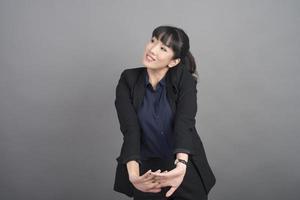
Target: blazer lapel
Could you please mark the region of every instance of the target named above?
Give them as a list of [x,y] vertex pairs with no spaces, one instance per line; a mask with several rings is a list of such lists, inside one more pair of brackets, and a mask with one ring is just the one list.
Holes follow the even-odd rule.
[[133,103],[136,113],[143,100],[143,98],[145,94],[144,79],[146,71],[146,68],[142,66],[141,71],[138,75],[138,77],[133,89],[133,93],[132,95],[133,99]]
[[177,84],[176,67],[172,67],[174,68],[169,69],[166,75],[166,94],[169,101],[170,106],[174,114],[176,110],[176,103],[178,92]]

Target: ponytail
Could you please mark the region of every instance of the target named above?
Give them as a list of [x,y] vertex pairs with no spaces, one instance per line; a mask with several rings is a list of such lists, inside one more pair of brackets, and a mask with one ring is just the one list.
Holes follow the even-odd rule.
[[156,37],[158,39],[164,44],[171,48],[174,52],[173,58],[180,58],[181,60],[179,65],[184,65],[181,67],[187,68],[188,70],[192,75],[192,76],[197,84],[198,78],[198,74],[196,70],[196,65],[195,60],[193,56],[189,50],[190,49],[189,38],[187,34],[185,33],[183,29],[177,27],[166,25],[162,25],[164,26],[159,26],[154,29],[152,33],[152,37]]
[[192,75],[194,79],[196,82],[197,84],[198,78],[199,76],[197,71],[196,68],[196,63],[194,57],[191,53],[192,52],[188,51],[183,60],[183,63],[184,67],[187,67],[189,71]]

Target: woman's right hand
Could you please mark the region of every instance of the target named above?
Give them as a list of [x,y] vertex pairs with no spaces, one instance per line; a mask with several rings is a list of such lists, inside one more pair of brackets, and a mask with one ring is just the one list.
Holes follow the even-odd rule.
[[[135,188],[143,192],[149,192],[156,193],[161,191],[161,188],[157,186],[159,186],[159,182],[156,182],[154,178],[155,178],[151,170],[150,170],[141,176],[137,175],[134,175],[129,177],[130,182],[134,185]],[[156,173],[160,173],[161,170],[158,170],[154,172]]]

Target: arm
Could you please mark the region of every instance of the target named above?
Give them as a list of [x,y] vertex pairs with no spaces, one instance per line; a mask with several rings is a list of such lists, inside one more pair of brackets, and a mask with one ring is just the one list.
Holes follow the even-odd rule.
[[186,161],[188,161],[189,156],[188,155],[187,153],[177,153],[176,156],[177,159],[182,159]]
[[195,139],[193,135],[194,134],[195,122],[196,122],[195,118],[197,110],[197,92],[196,83],[190,72],[186,69],[183,69],[180,86],[179,87],[179,92],[176,107],[176,111],[174,123],[175,145],[174,154],[181,153],[194,154],[193,150],[193,140]]
[[131,181],[136,177],[140,176],[139,169],[139,163],[137,161],[131,160],[132,161],[128,161],[127,164],[126,162],[128,174],[129,176],[129,180]]
[[[176,106],[176,111],[174,123],[175,145],[174,154],[176,154],[176,158],[181,159],[188,161],[189,155],[193,155],[195,153],[193,147],[194,142],[193,141],[195,138],[193,134],[195,134],[194,130],[195,126],[195,118],[197,110],[197,94],[196,83],[189,71],[183,69],[180,86],[179,93]],[[171,196],[181,184],[185,175],[187,166],[179,161],[175,168],[169,172],[158,174],[160,173],[154,173],[155,176],[159,177],[160,183],[160,187],[172,186],[171,187],[166,194],[166,198],[167,197]]]
[[115,105],[120,125],[120,128],[123,135],[123,142],[121,150],[120,162],[124,164],[132,160],[140,160],[140,127],[138,121],[137,116],[132,103],[130,93],[131,95],[130,88],[126,79],[126,68],[121,74],[121,75],[116,88],[116,92]]

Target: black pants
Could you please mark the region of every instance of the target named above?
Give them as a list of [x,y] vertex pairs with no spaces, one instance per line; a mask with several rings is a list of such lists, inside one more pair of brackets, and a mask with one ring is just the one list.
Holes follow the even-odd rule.
[[[171,187],[166,187],[162,188],[161,192],[157,193],[143,192],[135,188],[134,189],[134,200],[207,200],[207,196],[200,176],[195,168],[195,166],[191,159],[189,160],[184,178],[181,184],[173,194],[169,198],[165,197],[165,195],[170,188]],[[146,160],[142,160],[140,168],[140,176],[146,172],[150,169],[154,171],[161,169],[162,172],[166,170],[170,171],[176,167],[174,164],[174,159],[168,159],[153,158]]]

